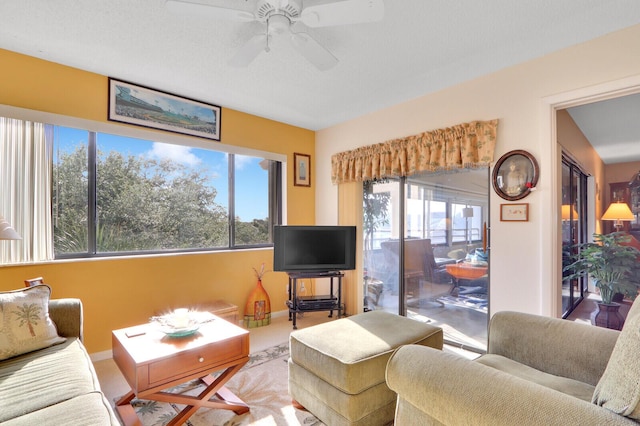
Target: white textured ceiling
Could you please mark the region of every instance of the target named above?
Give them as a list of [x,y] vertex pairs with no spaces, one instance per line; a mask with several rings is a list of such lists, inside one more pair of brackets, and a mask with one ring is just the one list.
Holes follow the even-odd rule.
[[[610,164],[634,161],[640,161],[640,94],[636,94],[574,107],[567,109],[574,121],[606,164]],[[638,48],[640,49],[640,40]]]
[[[447,1],[425,0],[385,0],[385,18],[380,22],[337,27],[311,28],[307,31],[339,59],[338,65],[327,71],[318,71],[288,45],[277,43],[269,53],[263,53],[246,69],[229,68],[226,63],[240,46],[262,28],[257,23],[232,23],[170,13],[162,0],[1,0],[0,5],[0,48],[37,57],[313,130],[319,130],[392,105],[633,25],[640,23],[640,0],[465,0]],[[256,0],[198,0],[219,6],[251,8]],[[304,0],[305,5],[319,4],[328,0]]]

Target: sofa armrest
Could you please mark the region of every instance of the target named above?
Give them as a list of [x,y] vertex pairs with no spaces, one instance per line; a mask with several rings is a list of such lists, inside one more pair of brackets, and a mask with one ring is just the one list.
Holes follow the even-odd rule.
[[51,318],[56,325],[58,334],[63,337],[78,337],[83,341],[83,309],[81,300],[74,298],[66,298],[64,299],[51,299],[49,303],[49,314]]
[[[409,425],[432,424],[454,425],[467,424],[495,426],[499,424],[528,425],[532,424],[565,426],[569,424],[588,425],[638,424],[628,419],[596,405],[508,374],[462,357],[419,345],[407,345],[396,350],[389,360],[386,369],[386,380],[388,387],[399,395],[395,424]],[[404,411],[405,401],[416,409]]]
[[497,354],[547,373],[577,380],[595,386],[604,372],[619,333],[618,331],[588,325],[560,319],[515,312],[504,311],[496,313],[490,321],[488,345],[488,353]]

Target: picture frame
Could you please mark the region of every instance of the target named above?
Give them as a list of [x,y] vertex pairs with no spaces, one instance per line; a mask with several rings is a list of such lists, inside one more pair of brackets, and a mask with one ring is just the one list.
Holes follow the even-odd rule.
[[35,277],[37,278],[28,279],[24,280],[25,286],[26,287],[32,287],[38,285],[42,285],[44,284],[44,280],[43,277]]
[[503,155],[498,161],[493,169],[492,182],[495,192],[502,198],[509,201],[515,201],[527,197],[537,184],[539,170],[537,162],[531,154],[523,150],[513,150]]
[[500,221],[524,222],[528,221],[528,203],[513,203],[509,204],[501,204],[500,215]]
[[221,123],[221,107],[180,96],[109,77],[108,120],[123,123],[161,130],[220,141]]
[[294,153],[294,186],[298,186],[309,187],[311,186],[311,156],[306,154],[298,153]]

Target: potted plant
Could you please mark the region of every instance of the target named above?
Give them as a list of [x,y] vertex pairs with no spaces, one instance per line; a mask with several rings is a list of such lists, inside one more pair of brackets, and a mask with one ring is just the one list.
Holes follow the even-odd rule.
[[593,242],[577,244],[572,247],[575,253],[571,258],[572,263],[564,267],[564,271],[571,274],[564,279],[575,279],[586,274],[593,279],[594,284],[599,290],[602,301],[598,303],[598,309],[590,316],[593,325],[621,330],[625,318],[619,313],[620,304],[613,301],[615,294],[621,294],[632,300],[636,298],[640,284],[640,278],[637,264],[640,257],[640,251],[634,247],[624,244],[630,240],[629,235],[621,231],[609,234],[593,234]]

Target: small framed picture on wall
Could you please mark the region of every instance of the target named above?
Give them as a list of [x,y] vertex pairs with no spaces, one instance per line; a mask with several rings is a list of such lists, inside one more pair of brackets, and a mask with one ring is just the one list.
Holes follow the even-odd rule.
[[528,221],[528,203],[523,203],[519,204],[501,204],[500,219],[502,221]]
[[311,178],[310,155],[298,153],[294,153],[294,186],[300,186],[311,187]]

